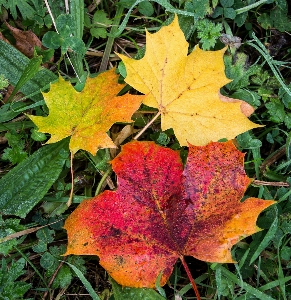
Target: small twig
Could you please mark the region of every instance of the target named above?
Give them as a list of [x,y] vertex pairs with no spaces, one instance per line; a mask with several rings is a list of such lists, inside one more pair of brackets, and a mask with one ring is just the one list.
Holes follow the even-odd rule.
[[72,183],[70,194],[69,200],[68,200],[67,204],[68,208],[72,203],[73,196],[74,190],[74,177],[73,162],[74,155],[72,151],[71,154],[70,164],[71,176],[71,185]]
[[40,278],[44,284],[46,288],[47,288],[49,293],[51,294],[50,289],[49,291],[48,286],[44,278],[40,272],[28,258],[17,246],[14,246],[14,247],[21,255],[31,267]]
[[160,110],[151,121],[132,139],[136,140],[142,135],[149,126],[153,124],[153,123],[161,114]]
[[157,112],[155,111],[145,110],[141,110],[136,112],[133,114],[138,114],[136,115],[141,114],[154,114]]
[[[60,263],[55,271],[52,276],[51,279],[48,284],[48,287],[49,289],[55,279],[56,276],[60,269],[64,263],[67,257],[64,257],[64,260],[60,262]],[[49,291],[48,289],[44,294],[43,296],[43,300],[46,298]],[[52,300],[51,296],[50,299]]]
[[267,186],[276,186],[289,187],[290,185],[288,183],[284,182],[269,182],[257,180],[253,180],[252,184],[254,184],[260,186],[264,185]]
[[68,0],[63,1],[65,2],[66,15],[67,14],[69,14],[69,5]]
[[274,153],[270,156],[262,163],[260,167],[262,173],[263,172],[266,170],[267,166],[268,167],[278,160],[280,158],[286,154],[286,146],[283,146],[283,147]]
[[3,243],[7,241],[11,240],[15,238],[18,238],[24,235],[32,233],[39,230],[43,228],[59,222],[64,219],[60,219],[56,221],[45,225],[31,228],[27,229],[17,232],[14,233],[7,236],[3,238],[0,238],[0,243]]
[[112,180],[108,175],[106,179],[106,184],[108,185],[111,190],[117,189],[116,188]]

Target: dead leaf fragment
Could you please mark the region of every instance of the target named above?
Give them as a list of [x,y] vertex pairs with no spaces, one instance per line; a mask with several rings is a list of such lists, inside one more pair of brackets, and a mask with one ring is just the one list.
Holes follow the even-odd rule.
[[34,56],[34,47],[36,46],[40,48],[42,48],[42,44],[38,37],[30,30],[26,31],[21,30],[14,27],[5,21],[6,27],[10,30],[14,37],[16,41],[15,47],[21,52],[28,57],[31,58]]
[[[135,132],[134,127],[131,125],[126,125],[121,131],[116,134],[112,134],[112,139],[115,145],[118,147],[129,137]],[[110,150],[110,154],[113,159],[117,154],[118,150],[117,148],[111,148]]]
[[3,36],[3,35],[1,31],[0,32],[0,39],[9,44],[11,43]]

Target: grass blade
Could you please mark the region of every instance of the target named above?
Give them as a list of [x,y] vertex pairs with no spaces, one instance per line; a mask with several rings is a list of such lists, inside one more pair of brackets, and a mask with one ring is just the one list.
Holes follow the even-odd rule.
[[276,214],[275,218],[268,231],[258,247],[255,252],[251,257],[249,265],[250,265],[257,259],[260,254],[268,245],[275,235],[277,231],[278,223],[277,209],[278,208],[274,207]]
[[94,300],[101,300],[93,288],[88,280],[87,280],[79,269],[73,265],[67,262],[64,263],[68,264],[71,267],[83,284],[92,298]]
[[232,273],[222,266],[218,265],[217,264],[216,268],[221,268],[221,273],[227,278],[232,281],[243,289],[247,292],[253,295],[259,299],[262,300],[276,300],[270,296],[263,293],[259,290],[246,283],[245,282],[238,279],[236,275]]

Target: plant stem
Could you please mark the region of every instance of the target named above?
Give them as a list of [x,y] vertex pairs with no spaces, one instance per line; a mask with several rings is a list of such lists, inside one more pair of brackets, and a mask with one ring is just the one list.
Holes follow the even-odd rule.
[[194,291],[197,298],[197,300],[201,300],[201,298],[197,287],[193,278],[186,262],[185,261],[183,256],[181,254],[180,259],[181,261],[185,270],[190,281],[192,285]]
[[160,110],[151,121],[132,139],[136,140],[140,137],[149,126],[161,115],[161,114]]
[[255,8],[260,5],[265,3],[266,2],[268,1],[266,0],[261,0],[257,2],[250,5],[246,6],[242,8],[236,9],[235,11],[237,15],[248,11],[254,8]]
[[98,185],[96,190],[95,195],[96,197],[100,192],[101,188],[104,182],[109,175],[112,171],[112,169],[110,166],[108,169],[103,175]]
[[74,188],[74,176],[73,165],[73,161],[74,155],[72,151],[71,154],[70,164],[71,178],[71,182],[72,186],[71,187],[70,196],[68,201],[66,205],[69,207],[72,203]]

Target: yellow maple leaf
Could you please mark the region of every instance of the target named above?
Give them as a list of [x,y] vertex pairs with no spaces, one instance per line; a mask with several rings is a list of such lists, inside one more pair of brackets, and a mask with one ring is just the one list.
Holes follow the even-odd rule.
[[88,78],[83,91],[77,92],[70,83],[59,77],[59,81],[52,84],[49,93],[43,93],[46,103],[49,109],[49,115],[46,117],[28,115],[29,117],[37,126],[40,132],[50,133],[51,137],[47,143],[54,143],[66,137],[71,136],[69,147],[72,153],[76,153],[80,149],[86,150],[94,156],[99,148],[116,148],[116,146],[106,133],[115,122],[132,122],[131,117],[134,112],[138,109],[144,96],[138,96],[127,94],[120,96],[115,96],[121,91],[125,84],[118,84],[118,76],[113,69],[100,74],[94,78]]
[[151,107],[158,108],[161,115],[161,124],[162,130],[173,128],[176,136],[181,145],[185,146],[189,143],[196,145],[205,145],[212,141],[216,141],[223,138],[232,139],[241,133],[260,126],[250,121],[240,110],[241,101],[228,103],[220,99],[219,92],[220,88],[231,81],[225,75],[223,57],[226,48],[218,51],[203,51],[197,45],[191,54],[187,56],[188,50],[188,44],[180,27],[179,27],[177,15],[170,25],[163,27],[156,33],[152,34],[146,31],[146,54],[141,60],[134,60],[123,55],[119,55],[125,65],[127,73],[126,82],[140,92],[146,95],[143,103]]

